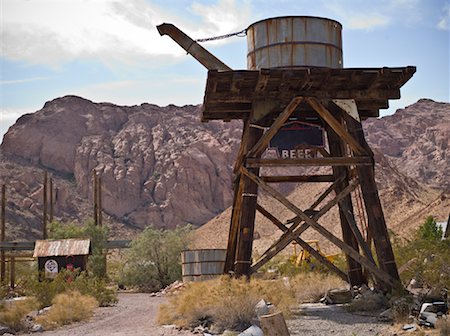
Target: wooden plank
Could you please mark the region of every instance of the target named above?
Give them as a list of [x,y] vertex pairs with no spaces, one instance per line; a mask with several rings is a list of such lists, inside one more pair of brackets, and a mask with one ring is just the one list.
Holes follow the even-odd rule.
[[320,182],[333,182],[335,178],[331,175],[293,175],[291,176],[261,176],[262,180],[268,183],[293,182],[297,183]]
[[[342,271],[326,258],[299,237],[295,237],[295,241],[312,255],[320,262],[322,263],[337,275],[347,282],[348,278],[346,274]],[[268,219],[276,226],[281,230],[285,232],[289,230],[285,225],[264,208],[257,203],[257,210]]]
[[241,174],[238,174],[237,179],[234,186],[234,194],[232,210],[232,217],[231,215],[229,234],[227,245],[227,251],[224,268],[224,273],[227,274],[234,270],[234,265],[236,257],[236,251],[238,238],[239,226],[240,214],[241,210],[243,187],[243,179],[241,178]]
[[254,91],[257,93],[259,93],[264,92],[267,86],[268,82],[270,78],[270,72],[267,70],[263,69],[261,70],[260,70],[257,81],[255,87]]
[[338,135],[348,144],[353,151],[359,155],[367,154],[363,147],[346,131],[339,121],[334,118],[330,111],[323,106],[316,98],[309,97],[304,99],[319,115],[336,133]]
[[[249,276],[250,272],[251,260],[253,243],[254,225],[256,210],[258,188],[258,184],[253,181],[246,176],[240,176],[243,181],[243,185],[242,200],[240,212],[238,237],[236,249],[236,256],[234,268],[235,274],[237,276]],[[249,127],[248,130],[248,137],[244,154],[257,143],[263,134],[263,130],[259,128]],[[259,168],[253,168],[252,173],[259,176]]]
[[308,216],[301,210],[284,197],[281,193],[271,187],[263,181],[257,176],[248,171],[246,168],[242,167],[241,172],[256,183],[260,187],[290,210],[300,217],[306,223],[346,253],[369,269],[369,270],[383,282],[391,286],[394,286],[398,284],[398,280],[393,278],[387,273],[373,265],[366,257],[362,256],[356,251],[331,233],[319,224],[313,219]]
[[[374,166],[368,167],[357,167],[358,174],[361,182],[361,189],[366,210],[370,235],[372,237],[380,266],[387,273],[393,278],[398,280],[400,279],[392,248],[390,242],[382,207],[378,193],[375,177]],[[350,131],[361,144],[364,148],[369,148],[364,136],[362,125],[352,118],[347,118],[346,121]]]
[[246,119],[244,121],[242,134],[241,137],[241,141],[238,153],[237,158],[234,165],[233,172],[234,174],[238,173],[239,170],[244,161],[248,145],[247,146],[248,139],[249,125],[249,121],[250,120]]
[[354,166],[364,165],[371,166],[372,164],[372,159],[369,157],[328,157],[324,158],[290,159],[270,159],[248,158],[246,161],[246,167],[272,167],[295,166]]
[[[2,183],[1,198],[1,224],[0,237],[0,241],[2,244],[5,240],[5,232],[6,204],[6,185]],[[5,254],[3,250],[0,253],[0,281],[2,284],[6,282],[6,277],[5,258]]]
[[286,322],[281,311],[272,314],[266,315],[262,315],[259,317],[262,331],[264,335],[277,336],[290,336],[290,334],[286,324]]
[[[348,221],[348,217],[353,217],[353,208],[350,193],[339,202],[339,217],[341,228],[343,241],[357,251],[359,251],[359,247],[358,242],[352,230]],[[359,263],[348,255],[346,255],[350,284],[353,286],[359,286],[363,284],[367,284],[367,279],[365,278],[361,264]],[[347,155],[347,147],[343,141],[329,125],[326,126],[330,154],[334,156],[343,156]],[[338,192],[345,188],[348,184],[347,180],[350,173],[347,167],[335,166],[333,169],[333,173],[336,177],[341,176],[345,177],[336,185],[336,191]],[[344,214],[343,205],[352,213],[347,216]]]
[[[289,229],[267,250],[265,252],[252,266],[252,272],[256,271],[277,254],[281,251],[296,237],[300,236],[309,226],[309,225],[305,223],[300,225],[303,221],[298,215],[293,221],[293,223]],[[330,210],[333,207],[338,204],[338,202],[356,188],[358,184],[356,180],[355,180],[350,183],[348,187],[344,189],[341,193],[337,194],[335,198],[330,201],[316,213],[310,218],[317,220]]]
[[249,152],[247,156],[250,157],[257,157],[261,155],[267,147],[270,141],[275,135],[278,131],[283,125],[289,117],[296,109],[303,99],[302,97],[294,97],[291,101],[275,120],[270,127],[253,147]]
[[45,170],[44,174],[43,191],[43,208],[42,227],[42,235],[43,239],[46,239],[47,237],[47,185],[48,181],[47,177],[47,173]]

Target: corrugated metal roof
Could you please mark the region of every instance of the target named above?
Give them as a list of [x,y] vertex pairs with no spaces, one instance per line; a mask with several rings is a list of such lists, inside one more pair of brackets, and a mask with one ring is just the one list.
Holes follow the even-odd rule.
[[59,240],[37,240],[35,246],[33,257],[61,256],[76,255],[85,255],[89,254],[90,243],[90,239],[63,239]]

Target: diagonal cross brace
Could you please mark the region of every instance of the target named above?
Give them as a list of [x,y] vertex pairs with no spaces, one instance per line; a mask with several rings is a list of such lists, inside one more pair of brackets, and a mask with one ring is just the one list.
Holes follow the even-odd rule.
[[352,258],[362,264],[376,276],[379,280],[388,285],[393,287],[397,285],[398,281],[387,273],[373,265],[370,260],[365,257],[360,255],[356,250],[346,244],[327,230],[313,219],[308,216],[301,210],[284,197],[283,195],[260,179],[259,177],[253,174],[243,167],[241,167],[241,172],[260,186],[264,190],[298,216],[310,226],[337,246]]

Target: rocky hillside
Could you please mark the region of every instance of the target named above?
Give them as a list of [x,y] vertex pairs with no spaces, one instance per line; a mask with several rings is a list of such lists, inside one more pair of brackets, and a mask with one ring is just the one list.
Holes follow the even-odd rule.
[[[0,180],[7,184],[7,215],[8,231],[12,237],[38,237],[42,212],[42,181],[44,168],[53,177],[56,190],[55,213],[57,218],[63,220],[79,220],[90,215],[92,207],[92,170],[102,174],[104,211],[115,235],[123,235],[151,224],[169,228],[188,223],[199,226],[213,218],[211,222],[198,231],[198,239],[216,246],[225,242],[230,210],[222,213],[231,203],[231,169],[239,144],[241,129],[240,122],[224,123],[220,122],[200,123],[199,110],[196,106],[179,107],[171,105],[164,107],[148,104],[126,107],[105,103],[94,103],[79,97],[69,96],[50,101],[38,112],[22,116],[5,136],[1,145]],[[383,203],[390,226],[399,231],[408,231],[415,219],[430,214],[442,215],[448,210],[448,173],[450,104],[438,103],[428,100],[422,100],[390,116],[365,122],[366,136],[376,152],[378,180]],[[299,201],[302,208],[320,192],[321,185],[303,185],[292,191],[290,197]],[[270,240],[277,234],[270,225],[263,225],[264,219],[258,218],[259,238]],[[325,220],[335,227],[336,217],[331,213]],[[282,218],[290,215],[281,208],[276,210]],[[275,203],[266,199],[267,207],[277,207]]]
[[[27,167],[27,173],[13,173],[3,161],[1,174],[6,180],[12,202],[8,206],[14,222],[27,222],[33,227],[39,224],[23,209],[41,209],[40,191],[42,180],[42,168],[51,171],[59,189],[57,200],[58,216],[64,220],[89,213],[89,205],[80,203],[80,199],[88,200],[92,195],[92,170],[101,174],[103,181],[103,204],[105,213],[115,222],[121,222],[130,227],[143,228],[149,224],[169,228],[189,223],[199,226],[228,207],[232,200],[230,168],[237,150],[240,128],[240,122],[200,124],[197,106],[178,107],[171,105],[164,107],[147,104],[125,107],[104,103],[95,103],[76,96],[66,96],[46,103],[40,111],[22,116],[4,137],[1,147],[3,158],[8,160],[9,167],[19,171],[18,163]],[[64,204],[61,194],[67,195],[66,200],[72,204]],[[21,201],[17,205],[16,200],[28,199],[25,203]]]

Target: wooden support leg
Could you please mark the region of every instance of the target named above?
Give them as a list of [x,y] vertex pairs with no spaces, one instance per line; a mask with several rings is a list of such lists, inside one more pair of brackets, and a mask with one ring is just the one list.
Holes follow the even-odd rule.
[[[399,275],[388,233],[386,224],[375,180],[374,165],[372,166],[358,166],[357,170],[359,175],[362,192],[367,214],[369,231],[374,243],[380,267],[393,278],[399,280]],[[347,117],[346,120],[348,128],[351,133],[368,152],[373,154],[365,139],[361,123],[350,117]]]
[[10,256],[10,288],[13,289],[15,288],[15,258],[14,256]]
[[[351,196],[347,195],[339,204],[339,214],[343,238],[344,242],[358,252],[359,248],[357,239],[355,236],[348,220],[349,219],[354,221],[354,217]],[[367,279],[364,277],[362,267],[358,262],[347,255],[348,273],[351,286],[356,285],[367,284]],[[330,154],[334,157],[343,157],[345,153],[344,143],[334,131],[331,127],[327,127],[327,131]],[[337,185],[336,192],[339,192],[345,188],[348,184],[348,171],[347,167],[337,166],[333,166],[333,173],[337,179],[340,175],[345,175],[346,177],[342,182]]]
[[[258,186],[254,181],[245,176],[241,176],[241,179],[243,179],[241,208],[240,210],[239,227],[234,270],[236,276],[249,276],[251,272],[251,261],[253,241],[254,227],[257,200]],[[262,128],[252,127],[248,124],[248,137],[246,143],[247,151],[256,144],[263,134]],[[259,168],[251,168],[252,173],[258,176],[259,174]]]

